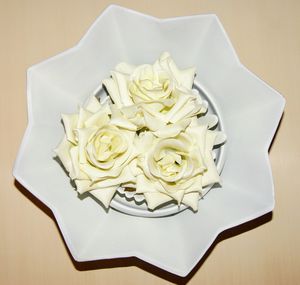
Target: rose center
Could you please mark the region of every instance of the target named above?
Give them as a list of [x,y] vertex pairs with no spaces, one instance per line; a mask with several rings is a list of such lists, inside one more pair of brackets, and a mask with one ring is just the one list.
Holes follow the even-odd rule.
[[168,177],[173,177],[179,174],[182,170],[183,165],[186,163],[186,159],[184,155],[181,154],[174,150],[168,149],[164,150],[161,151],[160,157],[156,162],[162,175]]
[[93,152],[95,157],[99,162],[103,162],[115,159],[118,156],[123,153],[126,149],[124,146],[124,140],[119,134],[106,130],[104,131],[100,131],[93,141]]
[[157,71],[152,69],[152,67],[146,67],[141,70],[134,75],[129,82],[128,86],[131,96],[135,102],[139,100],[135,97],[137,96],[144,101],[148,101],[162,99],[166,99],[171,94],[172,88],[172,82],[170,77],[168,73],[164,71]]

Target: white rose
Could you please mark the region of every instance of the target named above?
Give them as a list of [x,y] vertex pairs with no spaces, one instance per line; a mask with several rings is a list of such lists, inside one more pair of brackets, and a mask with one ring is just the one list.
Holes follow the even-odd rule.
[[108,103],[100,104],[96,98],[92,97],[85,108],[80,108],[79,114],[67,115],[62,115],[66,134],[62,141],[56,150],[58,156],[66,169],[69,173],[70,178],[75,182],[77,190],[80,194],[89,191],[102,202],[105,207],[108,207],[113,196],[117,189],[124,183],[135,183],[135,177],[132,170],[136,163],[135,159],[136,154],[134,142],[136,127],[122,117],[112,116],[110,108]]
[[124,107],[130,108],[133,104],[137,114],[142,112],[144,120],[143,124],[151,130],[156,130],[169,123],[174,123],[183,119],[192,117],[198,114],[206,112],[206,104],[201,99],[198,93],[192,87],[195,75],[195,69],[191,68],[183,70],[179,70],[168,53],[163,53],[159,59],[152,65],[142,65],[137,67],[122,63],[116,66],[116,70],[111,72],[112,78],[103,80],[103,83],[112,99],[121,112]]
[[138,173],[136,183],[136,193],[144,194],[147,204],[150,209],[154,209],[170,201],[174,200],[179,204],[183,203],[196,211],[198,207],[198,201],[202,193],[203,186],[204,187],[221,181],[213,159],[212,150],[214,144],[219,143],[225,139],[224,134],[219,132],[209,130],[207,125],[201,125],[194,119],[191,124],[184,130],[184,125],[181,132],[175,132],[173,138],[170,132],[166,134],[162,131],[159,137],[150,132],[145,132],[140,134],[138,165],[141,171]]
[[130,76],[128,83],[129,94],[131,98],[134,103],[141,103],[149,101],[154,101],[168,99],[175,88],[175,79],[170,72],[164,70],[161,66],[157,64],[151,65],[146,64],[136,67],[133,72]]

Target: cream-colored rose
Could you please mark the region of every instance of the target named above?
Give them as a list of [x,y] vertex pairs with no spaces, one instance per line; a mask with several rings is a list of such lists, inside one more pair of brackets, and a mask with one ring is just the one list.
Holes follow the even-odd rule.
[[159,59],[152,65],[147,64],[135,67],[124,63],[117,65],[114,71],[111,72],[112,77],[102,81],[112,99],[121,112],[124,107],[135,111],[136,112],[132,115],[135,119],[137,115],[142,113],[143,125],[154,131],[169,123],[174,123],[186,118],[190,118],[198,114],[206,112],[206,103],[202,101],[198,93],[192,87],[195,75],[195,69],[191,68],[183,70],[179,70],[168,53],[163,53]]
[[136,192],[144,195],[150,209],[154,209],[161,205],[170,201],[174,200],[179,204],[183,203],[196,211],[198,207],[198,201],[204,187],[221,181],[213,159],[212,150],[214,144],[219,143],[225,139],[224,134],[219,132],[209,130],[207,125],[200,125],[195,118],[191,123],[186,129],[183,123],[176,133],[166,129],[161,130],[155,135],[150,132],[145,132],[140,134],[139,148],[140,154],[138,158],[138,167],[141,169],[137,176],[136,185]]
[[69,173],[70,178],[75,182],[77,190],[80,194],[89,191],[102,202],[105,207],[109,207],[110,202],[117,189],[124,183],[134,183],[135,179],[132,170],[136,163],[135,159],[136,155],[135,143],[136,127],[122,117],[112,116],[110,107],[107,102],[102,104],[93,96],[85,108],[80,108],[79,114],[67,115],[62,116],[66,134],[62,141],[56,150],[58,156],[66,169]]

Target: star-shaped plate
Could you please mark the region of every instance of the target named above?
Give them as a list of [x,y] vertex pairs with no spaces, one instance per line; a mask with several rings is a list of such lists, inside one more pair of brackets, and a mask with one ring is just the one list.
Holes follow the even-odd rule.
[[[203,15],[164,19],[159,19],[120,7],[112,5],[108,7],[99,17],[76,46],[56,56],[29,68],[28,73],[28,126],[14,168],[14,175],[30,192],[44,203],[52,210],[72,256],[78,261],[86,261],[134,256],[170,272],[182,276],[187,275],[200,260],[220,232],[270,212],[274,206],[274,193],[272,177],[268,155],[268,149],[282,114],[285,102],[282,96],[252,73],[241,64],[218,18],[214,15]],[[187,210],[172,216],[157,218],[147,218],[128,215],[111,209],[107,213],[93,198],[79,199],[66,174],[55,159],[53,150],[62,138],[64,132],[61,123],[61,113],[73,113],[99,85],[101,80],[108,77],[110,71],[121,61],[129,62],[133,64],[152,63],[164,51],[169,51],[176,62],[181,68],[195,66],[197,70],[196,80],[202,91],[213,99],[218,108],[227,137],[226,150],[226,160],[221,177],[223,182],[222,187],[213,189],[199,203],[199,209],[197,213]]]

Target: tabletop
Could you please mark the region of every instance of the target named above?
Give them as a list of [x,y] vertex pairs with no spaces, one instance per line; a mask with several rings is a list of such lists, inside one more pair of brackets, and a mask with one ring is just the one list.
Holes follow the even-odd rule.
[[184,278],[173,275],[134,258],[111,260],[101,262],[79,263],[73,260],[68,252],[51,211],[35,198],[12,177],[12,169],[27,123],[26,82],[26,70],[30,66],[69,48],[76,44],[96,18],[112,2],[101,0],[74,1],[68,0],[59,1],[33,0],[0,0],[0,84],[1,88],[0,101],[1,110],[0,117],[1,148],[0,177],[1,184],[0,193],[0,284],[90,284],[215,284],[296,284],[300,277],[299,264],[300,266],[299,193],[300,185],[297,172],[300,161],[300,137],[297,125],[300,121],[300,97],[298,93],[300,58],[300,2],[296,0],[260,0],[196,1],[190,0],[180,1],[168,0],[162,1],[132,0],[114,1],[119,5],[161,18],[187,15],[211,13],[217,14],[225,28],[242,63],[253,72],[286,97],[285,111],[269,153],[274,180],[276,205],[274,211],[257,219],[222,233],[190,274]]

